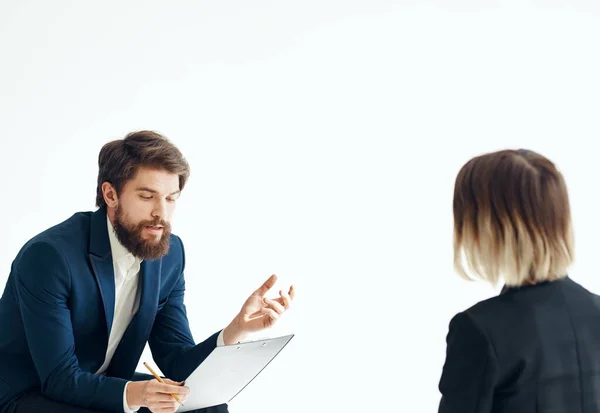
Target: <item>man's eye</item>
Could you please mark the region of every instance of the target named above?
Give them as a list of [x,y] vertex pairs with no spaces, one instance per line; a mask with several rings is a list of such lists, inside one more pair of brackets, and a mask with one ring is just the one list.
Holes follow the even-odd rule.
[[140,195],[141,198],[147,200],[153,199],[152,198],[152,196],[144,196]]
[[171,203],[175,202],[177,200],[173,198],[167,198],[167,201]]

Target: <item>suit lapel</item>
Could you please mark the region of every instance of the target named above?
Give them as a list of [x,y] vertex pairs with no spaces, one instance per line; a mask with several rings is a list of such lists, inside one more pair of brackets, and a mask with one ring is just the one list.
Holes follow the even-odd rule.
[[115,298],[115,291],[114,270],[111,253],[106,214],[106,208],[101,208],[93,213],[91,218],[90,239],[90,252],[89,256],[94,275],[99,288],[104,307],[107,326],[107,332],[110,336],[114,316]]
[[140,284],[141,292],[139,309],[137,315],[138,316],[140,325],[144,327],[149,331],[152,325],[158,305],[159,289],[161,276],[162,260],[149,261],[143,261],[141,265],[140,274],[141,279]]

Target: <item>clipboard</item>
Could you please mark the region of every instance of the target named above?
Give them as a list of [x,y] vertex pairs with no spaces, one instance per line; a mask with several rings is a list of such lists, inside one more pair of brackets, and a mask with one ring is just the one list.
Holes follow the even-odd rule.
[[190,388],[190,394],[184,405],[179,407],[178,412],[185,412],[221,404],[228,403],[244,389],[279,353],[289,342],[293,338],[294,334],[279,337],[216,347],[209,355],[191,374],[185,381],[184,385]]

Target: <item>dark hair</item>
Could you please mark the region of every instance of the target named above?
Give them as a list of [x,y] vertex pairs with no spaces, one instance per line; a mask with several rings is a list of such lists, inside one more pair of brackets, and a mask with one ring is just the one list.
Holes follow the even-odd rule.
[[98,159],[99,170],[97,184],[96,206],[101,207],[106,206],[102,190],[102,184],[107,181],[114,186],[118,195],[127,181],[132,179],[136,174],[138,167],[147,167],[164,170],[179,175],[179,189],[183,190],[190,173],[189,165],[178,148],[166,138],[157,132],[144,130],[130,133],[123,139],[114,140],[105,144],[100,151]]
[[536,282],[564,277],[567,267],[572,263],[574,246],[568,192],[563,176],[552,162],[540,154],[527,150],[521,149],[492,152],[473,158],[462,167],[456,178],[453,206],[454,218],[454,233],[455,265],[460,275],[468,278],[462,264],[461,252],[465,253],[470,268],[482,278],[495,283],[501,275],[508,285],[520,285],[526,282]]

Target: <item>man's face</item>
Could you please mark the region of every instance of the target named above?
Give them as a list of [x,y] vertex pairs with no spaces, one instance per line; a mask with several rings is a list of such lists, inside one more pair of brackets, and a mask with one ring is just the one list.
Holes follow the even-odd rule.
[[135,256],[145,260],[153,260],[161,257],[168,253],[169,247],[169,236],[171,232],[170,221],[175,208],[176,199],[180,196],[178,175],[161,170],[139,167],[133,179],[127,182],[122,189],[118,197],[118,203],[115,209],[113,224],[117,237],[122,244]]

